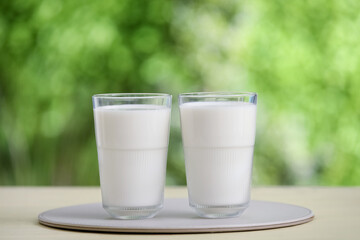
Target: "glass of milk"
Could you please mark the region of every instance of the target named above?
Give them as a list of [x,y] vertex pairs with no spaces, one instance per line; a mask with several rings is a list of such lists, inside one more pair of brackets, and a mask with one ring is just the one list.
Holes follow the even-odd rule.
[[210,218],[232,217],[240,215],[248,206],[250,198],[250,193],[252,170],[253,152],[255,140],[257,93],[225,92],[205,92],[203,93],[185,93],[179,95],[179,101],[183,144],[185,157],[187,184],[190,204],[200,216]]
[[99,94],[92,97],[93,102],[96,138],[103,207],[111,216],[120,219],[136,219],[149,218],[155,216],[163,206],[163,194],[166,170],[171,106],[171,95],[166,94],[130,93],[121,93],[117,94]]

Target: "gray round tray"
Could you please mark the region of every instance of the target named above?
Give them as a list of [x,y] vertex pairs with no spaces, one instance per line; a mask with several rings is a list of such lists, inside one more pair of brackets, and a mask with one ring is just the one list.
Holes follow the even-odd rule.
[[151,219],[135,220],[119,220],[111,218],[102,207],[101,203],[96,203],[64,207],[47,211],[40,214],[38,218],[41,224],[53,227],[65,229],[77,230],[109,232],[158,233],[180,233],[203,232],[218,232],[241,231],[258,230],[285,227],[296,225],[308,222],[312,220],[314,216],[311,210],[300,206],[293,205],[275,202],[259,201],[251,201],[249,207],[241,216],[233,218],[215,219],[206,219],[198,217],[192,209],[188,205],[187,199],[165,199],[164,207],[158,215]]

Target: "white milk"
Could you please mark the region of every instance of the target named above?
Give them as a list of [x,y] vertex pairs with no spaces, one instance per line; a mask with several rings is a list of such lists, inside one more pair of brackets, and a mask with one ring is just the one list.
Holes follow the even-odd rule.
[[255,140],[256,118],[256,105],[251,103],[237,102],[193,102],[180,105],[183,143],[186,163],[186,171],[188,188],[190,201],[192,205],[213,206],[246,204],[249,200],[250,194],[253,152]]
[[170,108],[154,105],[118,105],[99,107],[94,109],[96,135],[99,164],[101,187],[102,191],[103,205],[109,207],[127,207],[154,206],[162,203],[166,166],[169,130],[170,114]]

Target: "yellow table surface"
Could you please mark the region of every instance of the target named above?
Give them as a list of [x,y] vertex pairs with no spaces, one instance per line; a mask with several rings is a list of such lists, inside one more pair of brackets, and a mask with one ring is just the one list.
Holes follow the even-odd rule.
[[[316,218],[311,222],[296,226],[277,229],[257,231],[222,233],[194,234],[121,234],[84,232],[70,231],[46,227],[39,224],[37,218],[38,214],[47,210],[60,207],[101,201],[101,193],[99,187],[0,187],[0,239],[10,240],[15,239],[93,239],[185,239],[209,240],[216,239],[297,239],[360,239],[360,187],[256,187],[252,189],[252,199],[259,200],[275,201],[303,206],[312,209]],[[165,198],[172,198],[187,197],[186,187],[166,187],[165,192]]]

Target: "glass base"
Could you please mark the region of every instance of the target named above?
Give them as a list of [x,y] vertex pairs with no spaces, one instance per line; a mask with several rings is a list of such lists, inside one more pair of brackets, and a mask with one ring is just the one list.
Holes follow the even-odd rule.
[[164,205],[160,204],[158,205],[146,207],[125,207],[107,206],[103,205],[103,208],[113,217],[117,219],[130,220],[150,218],[154,217],[163,207],[163,206]]
[[216,206],[210,206],[194,204],[190,202],[190,206],[195,209],[196,213],[201,217],[208,218],[226,218],[235,217],[240,215],[245,211],[248,206],[248,203],[244,204],[236,205]]

